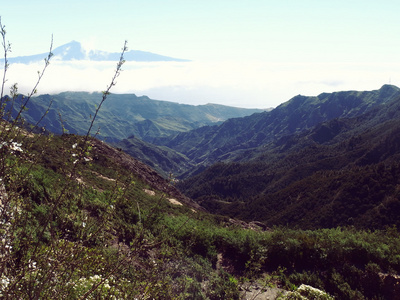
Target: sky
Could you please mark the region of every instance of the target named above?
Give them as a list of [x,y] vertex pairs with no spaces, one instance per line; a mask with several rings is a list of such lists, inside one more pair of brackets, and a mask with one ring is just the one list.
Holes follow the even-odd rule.
[[[46,0],[19,0],[2,3],[0,11],[1,21],[6,27],[6,38],[12,45],[11,57],[37,54],[48,52],[53,35],[53,49],[74,40],[79,42],[88,50],[94,49],[118,53],[127,39],[129,50],[140,50],[190,60],[190,62],[126,63],[112,92],[146,95],[153,99],[196,105],[210,103],[252,108],[272,108],[299,94],[310,96],[315,96],[321,93],[347,90],[375,90],[386,84],[400,85],[400,20],[398,16],[400,0],[221,0],[95,0],[50,1]],[[70,90],[94,91],[104,90],[112,77],[116,62],[105,63],[81,62],[62,63],[55,61],[50,64],[38,88],[38,93],[53,93]],[[40,65],[24,65],[14,64],[8,71],[8,85],[17,81],[21,92],[27,92],[36,80]]]

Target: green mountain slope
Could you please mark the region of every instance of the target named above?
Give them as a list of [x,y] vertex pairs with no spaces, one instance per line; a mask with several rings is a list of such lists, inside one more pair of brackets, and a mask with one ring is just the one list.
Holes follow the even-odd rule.
[[[212,104],[193,106],[164,101],[152,100],[145,96],[138,97],[133,94],[112,94],[102,107],[96,120],[95,129],[99,129],[99,138],[112,142],[119,141],[134,135],[145,141],[151,142],[154,137],[164,137],[169,135],[191,130],[209,124],[216,124],[232,117],[240,117],[262,111],[257,109],[245,109]],[[58,134],[62,133],[62,125],[69,133],[78,134],[83,134],[87,128],[101,98],[101,93],[71,92],[65,92],[55,95],[42,95],[32,98],[27,106],[28,110],[24,113],[24,117],[30,124],[36,124],[51,104],[47,117],[42,120],[39,125],[50,131]]]
[[[166,178],[173,174],[178,174],[185,170],[193,168],[193,166],[188,158],[181,154],[170,149],[166,147],[158,147],[152,144],[143,141],[135,137],[131,137],[123,140],[115,145],[128,154],[151,167]],[[166,173],[167,170],[170,173]]]
[[353,118],[341,118],[322,123],[311,129],[284,137],[253,151],[253,158],[246,162],[226,163],[216,164],[197,175],[179,184],[183,191],[213,212],[237,217],[248,220],[262,220],[268,225],[278,224],[308,228],[332,227],[350,225],[362,228],[382,228],[388,225],[400,225],[400,220],[397,215],[400,204],[399,183],[400,135],[400,96],[386,103],[376,106],[365,113]]

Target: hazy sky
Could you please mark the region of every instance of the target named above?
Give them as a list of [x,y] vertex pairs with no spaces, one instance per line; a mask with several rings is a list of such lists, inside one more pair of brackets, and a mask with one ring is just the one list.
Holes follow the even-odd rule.
[[[275,106],[298,94],[309,95],[342,90],[374,90],[388,82],[400,86],[400,18],[400,1],[396,0],[240,0],[149,0],[77,1],[20,0],[1,3],[0,15],[7,31],[7,38],[12,44],[12,56],[30,55],[46,52],[54,34],[54,48],[74,40],[79,41],[88,49],[118,52],[127,39],[129,49],[147,51],[163,55],[192,60],[187,63],[127,63],[114,92],[130,92],[156,99],[193,104],[204,104],[210,102],[236,106],[261,108]],[[56,62],[50,65],[49,72],[39,87],[39,93],[67,90],[103,90],[107,80],[111,78],[113,65],[84,63],[63,65]],[[37,66],[27,66],[13,65],[10,70],[10,82],[18,81],[22,89],[35,78]]]

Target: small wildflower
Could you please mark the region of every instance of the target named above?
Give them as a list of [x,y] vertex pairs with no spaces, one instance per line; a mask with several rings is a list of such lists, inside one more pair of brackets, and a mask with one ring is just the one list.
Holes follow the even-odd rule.
[[8,147],[11,151],[12,152],[16,151],[21,152],[23,152],[23,149],[21,148],[22,144],[20,143],[15,142],[12,140],[11,139],[9,143],[5,142],[1,142],[0,145],[0,149],[4,147]]
[[16,151],[23,152],[22,147],[21,149],[22,144],[21,143],[13,142],[12,141],[10,148],[12,149],[10,150]]

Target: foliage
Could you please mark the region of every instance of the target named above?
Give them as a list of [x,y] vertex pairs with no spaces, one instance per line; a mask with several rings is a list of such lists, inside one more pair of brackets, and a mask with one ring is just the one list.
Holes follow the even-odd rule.
[[[354,226],[358,228],[382,229],[386,226],[399,225],[399,219],[395,212],[400,203],[399,192],[399,165],[398,160],[400,153],[399,142],[400,123],[398,114],[400,102],[398,97],[385,105],[354,119],[334,120],[304,132],[293,135],[264,146],[259,155],[246,162],[227,162],[215,164],[197,175],[180,182],[178,186],[188,195],[212,212],[250,221],[254,220],[263,221],[267,226],[280,225],[297,226],[303,228],[330,228],[338,226]],[[327,130],[333,136],[329,141],[319,142],[322,136],[328,137]]]

